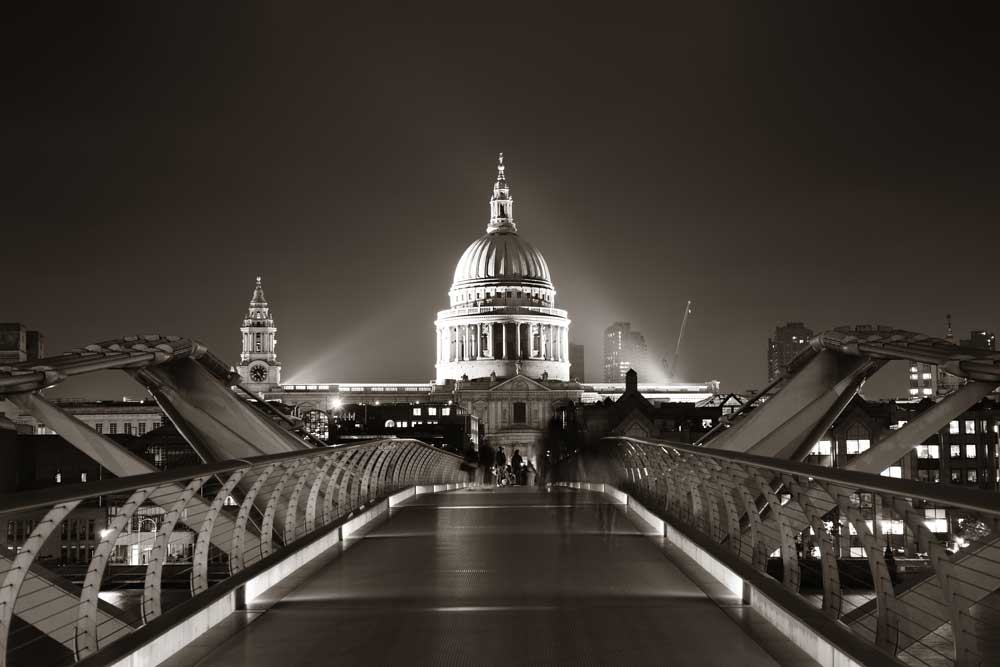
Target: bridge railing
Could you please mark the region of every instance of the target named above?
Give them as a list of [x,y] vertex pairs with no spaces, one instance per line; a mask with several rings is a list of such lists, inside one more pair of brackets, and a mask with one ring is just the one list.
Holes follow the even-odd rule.
[[393,495],[416,485],[456,484],[467,481],[461,458],[414,440],[393,440],[305,450],[0,496],[0,570],[0,665],[106,664],[177,629],[178,624],[195,613],[219,614],[266,589],[291,561],[300,562],[306,549],[317,553],[343,538]]
[[925,483],[682,444],[619,437],[607,439],[580,457],[580,463],[564,462],[561,478],[609,483],[621,489],[684,533],[697,537],[721,558],[781,582],[777,588],[808,602],[826,627],[836,633],[849,627],[852,636],[874,645],[886,656],[910,665],[1000,665],[1000,496],[990,492],[944,484]]

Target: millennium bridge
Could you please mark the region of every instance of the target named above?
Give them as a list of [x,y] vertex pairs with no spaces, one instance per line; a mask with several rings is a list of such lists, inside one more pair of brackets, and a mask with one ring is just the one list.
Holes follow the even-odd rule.
[[[108,479],[0,497],[0,524],[25,520],[30,529],[19,549],[0,554],[0,665],[310,665],[324,663],[493,664],[1000,665],[1000,497],[987,491],[884,477],[880,473],[1000,385],[1000,355],[890,328],[841,328],[819,335],[774,383],[694,445],[613,437],[558,462],[541,487],[485,488],[462,458],[415,440],[391,439],[328,447],[286,414],[242,390],[231,368],[191,339],[143,335],[95,344],[55,357],[0,367],[0,393],[116,476]],[[41,392],[71,376],[111,369],[123,371],[145,386],[204,463],[163,472],[47,401]],[[840,469],[801,463],[866,380],[892,359],[932,363],[965,380],[954,392]],[[70,581],[43,553],[46,542],[95,507],[114,507],[81,580]],[[918,571],[902,579],[860,503],[873,497],[917,544]],[[126,567],[113,564],[116,544],[144,507],[159,509],[147,563]],[[927,508],[960,514],[981,528],[974,539],[951,541],[927,527]],[[864,556],[844,559],[836,541],[844,530],[861,540]],[[171,548],[180,532],[193,536],[194,552],[179,559]]]

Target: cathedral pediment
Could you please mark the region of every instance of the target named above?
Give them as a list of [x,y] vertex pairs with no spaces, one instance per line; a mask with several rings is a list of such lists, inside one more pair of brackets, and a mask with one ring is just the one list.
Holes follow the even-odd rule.
[[514,393],[538,391],[551,391],[551,389],[542,383],[525,376],[519,375],[501,382],[488,390],[492,393]]

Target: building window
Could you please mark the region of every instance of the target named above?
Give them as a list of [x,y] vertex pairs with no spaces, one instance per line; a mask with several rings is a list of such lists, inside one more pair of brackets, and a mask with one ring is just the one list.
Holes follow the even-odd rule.
[[80,476],[80,480],[82,483],[86,483],[88,481],[88,477],[87,472],[83,471],[85,472],[81,472]]
[[950,445],[949,450],[949,457],[954,459],[955,458],[960,458],[962,455],[962,447],[959,445]]
[[975,434],[975,420],[964,420],[964,429],[966,434]]
[[969,459],[977,459],[977,445],[973,444],[969,444],[965,446],[965,457]]
[[932,394],[933,390],[929,387],[925,387],[924,389],[923,387],[923,394],[928,396]]
[[385,428],[395,428],[396,424],[394,420],[390,419],[385,421],[385,425],[384,423]]
[[513,422],[517,424],[523,424],[527,422],[527,418],[526,403],[522,402],[515,402],[513,405]]
[[59,485],[62,481],[62,476],[61,472],[56,472],[55,477],[55,482]]
[[848,431],[846,443],[846,454],[851,455],[859,454],[866,451],[870,448],[871,444],[869,433],[865,428],[859,425],[854,425]]
[[427,409],[427,415],[430,416],[437,416],[437,408],[430,405]]
[[881,474],[882,476],[899,479],[902,477],[902,467],[899,465],[894,465],[884,470]]
[[109,430],[110,434],[117,434],[117,423],[113,422],[109,424]]
[[978,482],[978,473],[977,469],[968,469],[966,472],[967,480],[970,484],[974,484]]
[[946,510],[941,508],[934,508],[932,509],[925,509],[925,524],[928,530],[934,533],[943,533],[948,531]]
[[963,482],[962,471],[959,469],[952,469],[950,472],[950,479],[952,484],[962,484]]
[[262,346],[261,337],[261,333],[255,333],[255,352],[260,353]]
[[813,455],[829,456],[832,452],[832,440],[819,440],[810,452]]
[[144,435],[146,432],[146,428],[147,426],[145,422],[139,422],[138,427],[138,428],[139,435]]
[[445,407],[441,409],[441,415],[444,416],[449,416],[451,413],[451,408],[447,407]]
[[931,470],[917,470],[917,477],[918,481],[936,483],[940,481],[940,472],[936,468]]
[[916,449],[918,459],[940,459],[939,447],[938,445],[918,445]]
[[96,423],[95,428],[96,432],[99,433],[103,433],[104,431],[104,424],[102,423]]
[[413,408],[412,413],[414,416],[418,416],[422,415],[422,408],[417,407]]
[[125,430],[125,434],[128,435],[132,435],[133,433],[133,427],[132,423],[126,423],[124,424]]
[[954,420],[949,423],[949,434],[959,434],[959,422],[956,420]]

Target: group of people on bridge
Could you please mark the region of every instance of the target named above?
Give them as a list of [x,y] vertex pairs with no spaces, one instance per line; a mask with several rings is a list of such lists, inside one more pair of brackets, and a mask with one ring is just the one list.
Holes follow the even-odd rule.
[[[504,486],[535,486],[538,481],[538,473],[532,461],[525,461],[517,448],[512,454],[509,461],[503,447],[498,447],[493,458],[492,462],[480,460],[480,466],[483,471],[483,483],[487,485]],[[488,478],[491,474],[493,479]]]

